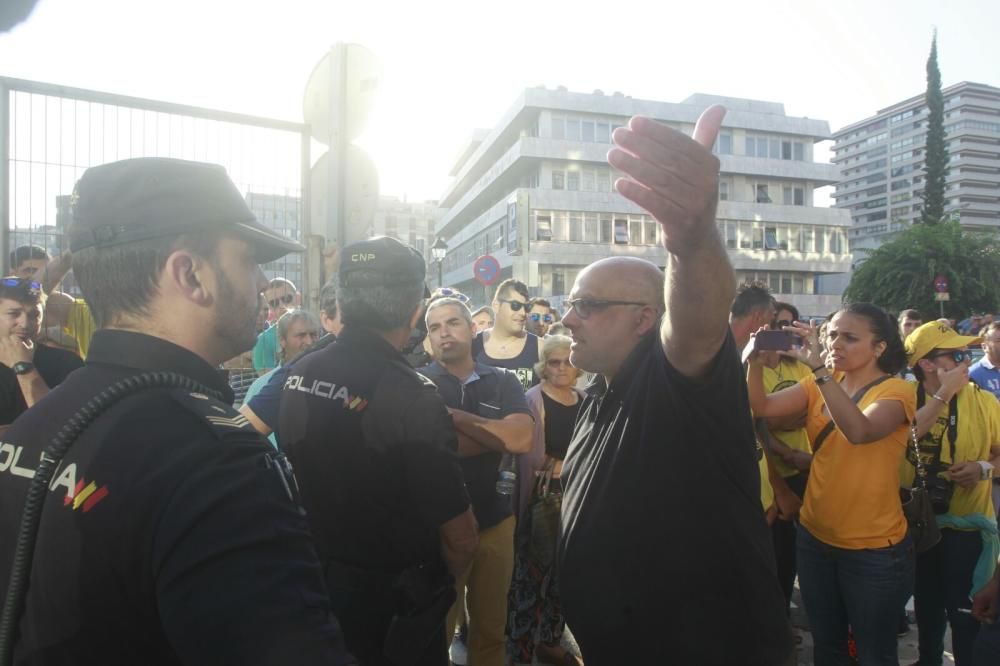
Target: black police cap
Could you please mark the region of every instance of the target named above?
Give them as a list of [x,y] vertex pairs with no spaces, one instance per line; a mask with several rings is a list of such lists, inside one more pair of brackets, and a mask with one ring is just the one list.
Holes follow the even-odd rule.
[[70,247],[73,252],[90,247],[110,247],[148,239],[172,236],[194,231],[217,230],[230,231],[256,246],[258,263],[267,263],[288,253],[305,250],[301,245],[280,235],[257,221],[238,189],[220,165],[166,158],[137,158],[109,163],[87,169],[77,183],[73,197],[73,216],[69,231]]
[[424,259],[418,251],[394,238],[386,236],[377,236],[345,246],[342,250],[338,276],[341,285],[354,287],[371,286],[386,286],[418,282],[423,283],[426,273],[426,267]]

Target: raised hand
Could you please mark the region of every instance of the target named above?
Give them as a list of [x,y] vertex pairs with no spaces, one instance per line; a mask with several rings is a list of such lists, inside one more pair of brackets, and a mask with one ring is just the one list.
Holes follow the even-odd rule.
[[969,366],[965,363],[960,363],[954,368],[947,370],[940,368],[937,369],[937,375],[941,385],[938,394],[947,400],[956,394],[965,386],[969,383],[968,372]]
[[19,336],[15,335],[0,337],[0,364],[10,367],[19,362],[32,362],[35,348],[34,344],[31,340],[25,341]]
[[673,255],[684,256],[717,233],[715,226],[715,213],[718,195],[719,160],[711,151],[726,112],[723,106],[715,105],[704,111],[698,120],[693,138],[646,117],[632,117],[627,128],[616,129],[612,138],[617,147],[608,152],[608,162],[628,176],[616,182],[616,189],[623,196],[646,210],[662,225],[665,248]]

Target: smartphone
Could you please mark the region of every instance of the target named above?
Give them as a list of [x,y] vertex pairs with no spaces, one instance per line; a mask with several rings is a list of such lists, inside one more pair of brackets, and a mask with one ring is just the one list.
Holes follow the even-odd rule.
[[755,336],[755,344],[754,346],[756,351],[788,351],[799,342],[799,336],[788,331],[774,330],[759,331]]

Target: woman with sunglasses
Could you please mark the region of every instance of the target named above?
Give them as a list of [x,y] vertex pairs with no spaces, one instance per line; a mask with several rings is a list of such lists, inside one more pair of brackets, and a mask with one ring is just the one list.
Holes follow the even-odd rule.
[[535,421],[533,451],[518,457],[518,489],[514,496],[514,510],[518,516],[517,549],[508,607],[509,655],[514,663],[532,663],[536,652],[540,662],[575,665],[582,663],[559,645],[565,626],[558,596],[554,556],[559,530],[546,531],[543,524],[533,524],[534,508],[547,495],[548,510],[556,512],[561,501],[561,471],[583,395],[575,386],[579,373],[569,362],[571,337],[553,335],[544,339],[540,358],[535,369],[542,382],[524,394]]
[[904,457],[916,404],[913,387],[894,376],[907,361],[895,321],[877,306],[861,303],[847,306],[835,314],[827,328],[827,349],[821,349],[815,327],[799,324],[784,329],[802,338],[802,347],[793,347],[788,353],[809,366],[811,373],[796,385],[768,395],[764,389],[762,362],[753,354],[748,373],[749,400],[755,416],[765,418],[789,416],[806,411],[806,426],[814,451],[796,541],[799,587],[814,639],[814,659],[817,666],[848,664],[848,625],[853,629],[861,665],[897,665],[897,625],[899,610],[912,593],[914,553],[899,495],[899,469]]
[[[981,342],[981,338],[961,335],[937,321],[921,325],[907,337],[905,347],[916,379],[918,448],[934,483],[930,495],[941,531],[941,542],[917,556],[914,594],[921,664],[942,664],[946,627],[952,628],[952,650],[957,666],[971,665],[980,624],[971,614],[971,597],[989,584],[1000,552],[995,514],[991,496],[993,469],[1000,464],[1000,404],[993,395],[968,381],[970,357],[967,347]],[[902,473],[903,487],[911,487],[915,472],[915,457],[909,449]]]

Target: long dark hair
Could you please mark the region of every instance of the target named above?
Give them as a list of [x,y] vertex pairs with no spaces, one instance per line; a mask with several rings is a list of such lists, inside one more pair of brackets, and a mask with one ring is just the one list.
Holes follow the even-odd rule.
[[875,342],[886,342],[886,349],[877,359],[878,368],[887,374],[896,374],[906,367],[906,355],[904,346],[895,321],[886,311],[875,305],[868,303],[852,303],[842,308],[838,313],[846,313],[865,318],[869,321],[870,329],[875,337]]

